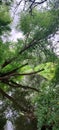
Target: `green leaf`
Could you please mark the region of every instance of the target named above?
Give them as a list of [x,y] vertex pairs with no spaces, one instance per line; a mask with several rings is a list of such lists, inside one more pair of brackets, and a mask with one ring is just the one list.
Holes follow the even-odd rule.
[[54,78],[56,66],[55,64],[51,62],[49,62],[41,64],[34,68],[35,71],[37,71],[41,69],[45,69],[43,71],[38,73],[39,74],[45,78],[49,80],[52,80],[53,76]]

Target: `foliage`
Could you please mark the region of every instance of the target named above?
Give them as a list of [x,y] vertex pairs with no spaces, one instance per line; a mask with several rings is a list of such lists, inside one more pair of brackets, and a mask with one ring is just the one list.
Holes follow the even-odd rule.
[[[0,35],[5,31],[11,30],[10,29],[9,23],[10,24],[11,23],[11,19],[9,14],[8,11],[8,7],[4,5],[0,5]],[[3,16],[3,17],[2,18],[2,16]]]
[[45,69],[41,72],[38,73],[43,76],[45,78],[49,80],[52,80],[55,74],[56,67],[55,63],[49,62],[41,64],[36,67],[35,68],[36,72],[40,67],[41,69],[43,68]]
[[33,11],[33,16],[32,16],[29,14],[22,14],[21,16],[21,20],[20,25],[21,29],[24,33],[25,34],[31,33],[30,34],[30,36],[33,35],[33,37],[39,39],[37,38],[42,39],[49,37],[48,36],[52,34],[56,31],[58,30],[59,22],[58,18],[59,12],[58,10],[52,10],[48,11],[48,10],[43,12],[39,12],[36,10],[37,11]]
[[41,130],[42,127],[48,129],[49,130],[49,127],[51,127],[50,130],[52,127],[52,130],[56,130],[57,129],[58,130],[59,126],[58,128],[59,117],[58,119],[59,107],[58,102],[59,98],[58,95],[57,88],[54,88],[54,87],[50,85],[50,86],[46,82],[42,84],[41,92],[39,94],[36,98],[36,102],[35,102],[37,106],[37,110],[38,124],[38,130]]
[[[16,117],[22,112],[24,115],[28,115],[26,117],[27,119],[30,114],[31,116],[31,121],[34,116],[34,111],[36,111],[36,115],[38,120],[38,130],[41,130],[44,126],[45,130],[49,129],[58,130],[59,128],[59,120],[58,116],[59,112],[59,99],[58,95],[59,89],[58,90],[59,84],[59,64],[59,60],[56,54],[54,53],[53,46],[50,41],[52,36],[58,31],[59,27],[59,9],[50,8],[48,11],[48,9],[43,11],[42,10],[38,11],[38,9],[32,10],[32,15],[31,15],[27,13],[21,13],[20,19],[18,24],[17,26],[18,30],[20,29],[23,34],[23,38],[18,40],[17,43],[13,42],[14,41],[10,42],[9,41],[4,43],[1,36],[7,32],[10,31],[10,26],[11,20],[8,8],[4,3],[0,5],[1,8],[0,13],[0,90],[1,96],[0,94],[1,101],[5,104],[5,108],[4,112],[5,111],[7,106],[7,111],[11,108],[13,114],[13,111],[17,114],[12,116],[18,120],[16,122],[20,119]],[[10,99],[13,102],[9,102]],[[2,98],[2,94],[3,96],[3,100]],[[5,96],[7,99],[4,98]]]

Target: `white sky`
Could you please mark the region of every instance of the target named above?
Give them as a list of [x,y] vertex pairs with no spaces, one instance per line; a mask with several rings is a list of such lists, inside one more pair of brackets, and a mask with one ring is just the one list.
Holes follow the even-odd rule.
[[17,31],[13,28],[10,34],[10,37],[11,41],[15,41],[16,43],[17,39],[23,38],[23,37],[22,33]]
[[59,31],[58,34],[55,35],[53,43],[54,43],[54,46],[56,54],[59,56]]
[[12,123],[9,121],[7,121],[6,126],[5,124],[4,130],[14,130]]

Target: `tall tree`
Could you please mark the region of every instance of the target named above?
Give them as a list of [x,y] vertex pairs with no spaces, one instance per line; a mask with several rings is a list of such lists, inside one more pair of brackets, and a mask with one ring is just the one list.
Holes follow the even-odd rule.
[[[4,3],[0,5],[1,6],[1,10],[0,15],[1,15],[0,19],[1,23],[0,29],[1,27],[0,36],[1,37],[0,44],[0,92],[3,96],[3,98],[5,97],[12,101],[17,109],[18,109],[18,106],[22,112],[26,113],[32,113],[32,115],[35,108],[31,102],[30,100],[31,98],[31,94],[36,95],[37,95],[36,101],[36,102],[38,105],[37,114],[38,112],[38,129],[41,129],[43,127],[46,129],[51,129],[52,126],[54,130],[54,127],[56,124],[57,122],[57,127],[55,127],[56,128],[57,130],[58,124],[58,120],[56,120],[55,121],[54,114],[55,116],[59,117],[57,116],[58,110],[56,114],[56,116],[55,113],[55,112],[57,109],[55,105],[55,102],[58,97],[58,93],[56,94],[57,89],[53,86],[50,84],[55,81],[57,82],[56,74],[58,76],[57,70],[56,63],[58,67],[58,59],[58,58],[53,49],[53,44],[51,44],[52,40],[51,39],[55,34],[58,30],[59,26],[59,9],[54,9],[40,10],[40,11],[37,9],[32,10],[32,15],[29,13],[24,13],[26,12],[21,13],[20,19],[18,24],[17,26],[18,30],[20,29],[23,33],[23,38],[18,40],[17,43],[13,42],[9,42],[9,41],[4,43],[1,36],[5,33],[10,29],[10,23],[11,21],[8,10],[8,6]],[[35,1],[28,1],[31,2],[33,8],[33,3],[35,6]],[[46,1],[43,1],[40,3],[37,2],[36,4],[41,4]],[[46,120],[45,116],[47,117],[48,121]],[[55,77],[53,79],[53,77],[55,73]],[[40,79],[40,83],[39,85],[39,80],[37,79]],[[53,116],[53,119],[51,119],[51,116]],[[51,88],[50,89],[50,85],[53,87]],[[50,74],[50,79],[49,77]],[[8,100],[7,101],[9,104]],[[50,104],[53,103],[52,105]],[[51,114],[49,113],[52,112]],[[3,14],[3,18],[2,16]],[[52,77],[51,75],[52,73]],[[40,88],[39,86],[40,84]],[[28,99],[29,97],[29,101]],[[54,102],[53,100],[54,98]],[[44,107],[43,105],[44,103]],[[40,114],[41,112],[41,116]]]

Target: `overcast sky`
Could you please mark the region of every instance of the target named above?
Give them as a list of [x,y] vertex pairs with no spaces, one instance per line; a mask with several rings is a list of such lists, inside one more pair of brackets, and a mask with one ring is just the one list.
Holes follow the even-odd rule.
[[5,126],[4,130],[14,130],[12,123],[9,121],[8,120]]

